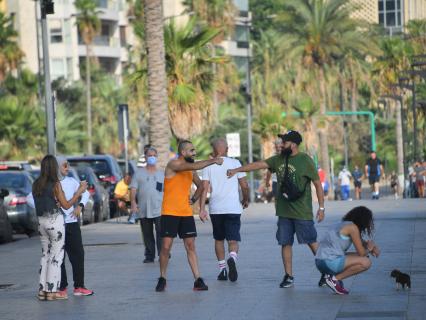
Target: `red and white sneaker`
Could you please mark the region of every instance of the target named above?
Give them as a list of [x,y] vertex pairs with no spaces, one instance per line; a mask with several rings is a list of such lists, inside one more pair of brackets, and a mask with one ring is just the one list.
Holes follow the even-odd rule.
[[341,295],[345,295],[349,294],[349,291],[348,291],[341,285],[339,280],[338,280],[333,276],[328,275],[325,279],[327,285],[331,290],[337,294]]
[[81,288],[75,288],[73,293],[75,297],[76,296],[90,296],[94,294],[94,291],[88,289],[83,287],[79,287]]
[[60,291],[56,292],[56,299],[59,300],[64,300],[68,299],[67,288],[62,289],[64,290],[58,290]]

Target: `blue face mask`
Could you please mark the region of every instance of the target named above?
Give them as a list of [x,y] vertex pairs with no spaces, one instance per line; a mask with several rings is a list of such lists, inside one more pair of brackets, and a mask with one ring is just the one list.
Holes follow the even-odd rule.
[[149,156],[151,157],[147,157],[147,164],[152,166],[156,165],[157,161],[157,157],[153,156]]

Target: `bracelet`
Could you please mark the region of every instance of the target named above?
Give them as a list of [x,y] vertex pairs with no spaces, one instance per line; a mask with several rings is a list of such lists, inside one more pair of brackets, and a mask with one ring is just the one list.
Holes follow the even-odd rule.
[[325,208],[323,207],[319,207],[320,212],[321,211],[325,211]]

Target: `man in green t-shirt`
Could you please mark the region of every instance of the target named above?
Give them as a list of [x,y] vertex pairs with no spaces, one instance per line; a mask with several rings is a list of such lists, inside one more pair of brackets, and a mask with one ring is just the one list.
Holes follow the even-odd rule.
[[[318,223],[324,219],[324,196],[322,186],[313,160],[305,153],[299,151],[298,147],[302,141],[300,133],[296,131],[288,131],[286,134],[278,136],[282,139],[282,149],[281,154],[273,156],[267,159],[248,164],[238,168],[227,171],[228,178],[239,172],[247,172],[262,169],[268,169],[273,173],[277,173],[278,185],[278,190],[276,200],[276,214],[278,217],[278,229],[276,235],[277,241],[282,247],[282,256],[285,273],[283,281],[280,283],[280,287],[285,288],[292,287],[294,281],[292,269],[292,246],[294,242],[294,234],[296,234],[299,244],[307,244],[314,255],[318,247],[316,230],[314,226],[311,189],[310,186],[311,181],[315,187],[319,205],[316,216]],[[291,180],[293,188],[299,190],[301,195],[296,199],[284,190],[284,193],[282,186],[285,175],[287,156],[288,158],[288,173],[285,181]]]

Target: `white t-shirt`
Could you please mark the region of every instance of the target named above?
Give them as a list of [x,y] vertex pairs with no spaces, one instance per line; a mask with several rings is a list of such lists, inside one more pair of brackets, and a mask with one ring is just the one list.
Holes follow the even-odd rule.
[[222,165],[213,164],[203,169],[202,174],[202,180],[206,180],[210,182],[211,193],[209,201],[209,214],[241,214],[243,210],[240,202],[239,193],[239,184],[238,179],[242,178],[247,175],[243,172],[238,173],[231,178],[227,177],[226,173],[228,169],[234,169],[240,167],[241,163],[238,160],[226,157],[221,157],[225,160]]
[[349,171],[345,170],[342,170],[339,174],[338,179],[342,180],[341,181],[340,185],[343,186],[350,185],[350,178],[352,177]]

